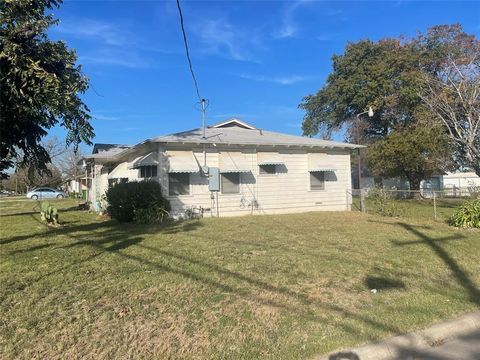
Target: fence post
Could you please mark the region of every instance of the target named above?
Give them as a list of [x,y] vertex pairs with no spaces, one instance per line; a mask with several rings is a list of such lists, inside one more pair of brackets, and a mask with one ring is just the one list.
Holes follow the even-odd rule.
[[365,189],[361,188],[363,189],[360,189],[360,208],[361,212],[366,212],[365,195]]
[[433,191],[433,197],[434,213],[434,219],[437,220],[437,216],[436,203],[436,191]]

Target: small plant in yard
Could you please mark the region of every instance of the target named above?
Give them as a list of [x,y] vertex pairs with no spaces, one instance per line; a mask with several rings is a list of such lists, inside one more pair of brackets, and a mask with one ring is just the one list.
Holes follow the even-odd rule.
[[42,202],[41,205],[41,211],[40,213],[42,222],[43,221],[48,223],[46,224],[54,225],[58,225],[58,212],[57,208],[52,206],[47,202]]
[[130,222],[134,221],[143,223],[162,222],[168,218],[167,214],[170,209],[170,203],[164,197],[162,193],[160,184],[155,181],[143,181],[139,182],[134,182],[120,183],[116,184],[107,191],[106,196],[108,203],[108,211],[111,216],[121,222]]
[[474,200],[468,201],[456,209],[449,222],[454,226],[464,228],[480,228],[480,198]]
[[379,187],[374,187],[369,191],[368,196],[370,203],[371,209],[373,212],[382,216],[387,216],[392,217],[401,216],[403,213],[403,211],[397,203],[396,199],[386,191]]

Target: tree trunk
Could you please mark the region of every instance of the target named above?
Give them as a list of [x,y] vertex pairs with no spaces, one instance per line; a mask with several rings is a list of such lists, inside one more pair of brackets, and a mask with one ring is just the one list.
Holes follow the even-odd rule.
[[421,197],[420,190],[420,185],[422,180],[421,178],[413,177],[408,177],[409,183],[409,187],[411,191],[411,192],[409,197],[412,198],[416,198],[416,199]]

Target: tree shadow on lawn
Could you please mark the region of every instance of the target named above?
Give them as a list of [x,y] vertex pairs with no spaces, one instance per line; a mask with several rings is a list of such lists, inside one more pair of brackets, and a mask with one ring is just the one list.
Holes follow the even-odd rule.
[[470,301],[476,305],[480,305],[480,291],[468,274],[441,245],[441,243],[448,241],[458,241],[465,238],[465,235],[459,234],[437,238],[429,236],[418,229],[426,227],[418,226],[402,222],[388,223],[390,222],[384,222],[382,223],[394,226],[399,226],[416,236],[419,240],[407,241],[402,241],[392,240],[392,243],[397,246],[406,246],[418,244],[422,244],[428,246],[449,269],[451,273],[459,285],[466,289],[469,295]]
[[369,289],[386,290],[398,289],[402,289],[402,290],[406,288],[404,282],[400,280],[396,279],[389,278],[381,276],[376,276],[370,275],[365,278],[365,284]]
[[15,242],[37,238],[39,239],[49,237],[63,235],[67,236],[79,232],[93,233],[99,235],[113,230],[120,229],[125,232],[130,232],[139,235],[158,233],[173,234],[181,232],[187,232],[196,230],[201,225],[201,221],[170,222],[160,225],[145,225],[130,223],[120,223],[115,220],[108,220],[71,226],[79,221],[65,222],[59,227],[50,227],[46,224],[38,219],[33,213],[29,216],[45,227],[45,231],[29,234],[10,237],[0,240],[0,245]]
[[[346,332],[357,335],[365,332],[360,327],[347,321],[359,322],[369,327],[398,334],[399,330],[395,325],[384,323],[334,304],[326,302],[283,286],[272,285],[260,279],[227,269],[218,265],[176,253],[147,246],[142,243],[148,233],[161,233],[172,234],[183,231],[192,231],[200,226],[200,222],[175,223],[162,227],[150,227],[144,231],[136,225],[126,224],[119,224],[114,220],[105,222],[71,226],[54,230],[57,235],[64,235],[71,239],[72,243],[58,248],[66,249],[81,246],[93,247],[95,252],[85,257],[63,265],[46,273],[37,273],[34,279],[23,281],[21,285],[10,284],[13,290],[20,291],[51,276],[62,273],[71,268],[90,261],[107,253],[145,265],[149,266],[163,272],[175,274],[244,299],[252,301],[259,305],[271,306],[285,311],[290,314],[306,321],[313,321],[326,324],[330,323],[335,326],[343,328]],[[135,246],[162,256],[153,260],[139,256],[132,251],[123,251]],[[203,271],[186,271],[192,264],[203,269]],[[173,266],[169,258],[180,260],[183,264]],[[340,316],[336,320],[331,318],[332,312]],[[92,230],[94,238],[85,238]],[[323,310],[326,314],[317,314],[318,310]],[[52,236],[42,232],[39,236]],[[255,288],[245,288],[245,283]],[[211,275],[203,275],[206,269]],[[102,228],[102,232],[97,231]]]
[[[19,216],[30,215],[39,214],[40,212],[40,206],[35,206],[31,211],[15,212],[1,213],[0,217],[6,217]],[[66,208],[58,208],[58,211],[62,213],[67,212],[69,212],[86,211],[76,206],[72,207]]]
[[[93,247],[96,252],[38,277],[32,282],[39,282],[49,276],[56,274],[107,253],[126,259],[132,260],[164,272],[175,274],[187,279],[195,281],[241,298],[250,300],[257,304],[271,306],[285,311],[307,322],[312,321],[325,324],[330,324],[343,329],[349,333],[372,340],[376,337],[365,332],[364,326],[355,326],[351,322],[358,322],[372,329],[379,329],[386,332],[398,334],[400,330],[394,323],[378,321],[374,318],[344,308],[336,304],[328,303],[304,293],[282,286],[273,285],[258,278],[249,276],[200,259],[156,248],[142,244],[146,234],[153,233],[161,233],[172,234],[183,231],[194,231],[202,222],[176,223],[162,227],[152,227],[142,228],[137,225],[119,224],[114,220],[98,223],[70,226],[63,229],[58,229],[56,233],[68,236],[73,242],[62,248],[70,248],[81,246]],[[445,239],[431,239],[410,225],[401,223],[393,224],[388,225],[399,225],[416,234],[420,239],[416,242],[424,243],[432,247],[452,270],[455,276],[469,291],[472,301],[478,302],[478,290],[462,269],[455,262],[435,241]],[[139,256],[131,251],[122,251],[131,247],[139,247],[145,250],[162,255],[153,260]],[[187,271],[193,265],[208,271],[211,275],[203,275],[204,271]],[[401,287],[401,283],[389,283],[383,279],[383,283],[393,287]],[[96,230],[94,239],[84,239],[88,233]],[[184,263],[179,265],[174,265],[168,258],[173,258]],[[245,289],[244,283],[251,285],[254,289]],[[316,313],[320,310],[326,311],[322,317]],[[335,318],[332,313],[340,316],[340,320]],[[398,243],[399,247],[410,243]],[[47,236],[44,232],[39,236]],[[104,231],[98,233],[99,228]],[[235,280],[232,285],[231,279]]]

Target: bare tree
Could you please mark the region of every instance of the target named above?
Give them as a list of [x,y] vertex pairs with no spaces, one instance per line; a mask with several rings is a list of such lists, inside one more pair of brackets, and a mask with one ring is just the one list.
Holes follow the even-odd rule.
[[473,169],[478,176],[480,176],[480,51],[477,46],[460,56],[449,58],[442,68],[435,76],[425,75],[426,92],[421,96],[423,100],[436,116],[445,126],[451,139],[458,149],[458,159],[460,164],[465,165]]
[[82,152],[79,148],[76,152],[73,147],[66,148],[66,150],[58,160],[58,166],[62,173],[64,177],[70,178],[74,178],[81,172],[79,168],[78,163],[83,156]]

